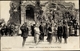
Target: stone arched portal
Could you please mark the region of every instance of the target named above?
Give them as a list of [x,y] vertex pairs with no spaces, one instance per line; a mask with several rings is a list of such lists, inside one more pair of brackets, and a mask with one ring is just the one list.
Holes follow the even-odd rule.
[[32,25],[35,20],[35,6],[29,3],[28,5],[27,3],[22,5],[21,6],[21,24],[25,23],[23,22],[28,22],[29,27],[31,23]]
[[30,20],[34,20],[34,6],[30,5],[27,5],[25,12],[26,10],[26,19]]

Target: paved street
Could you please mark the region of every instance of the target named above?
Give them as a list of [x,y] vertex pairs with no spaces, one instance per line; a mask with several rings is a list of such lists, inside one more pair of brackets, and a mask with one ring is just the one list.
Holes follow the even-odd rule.
[[18,51],[23,50],[36,50],[40,49],[41,51],[41,49],[46,50],[51,50],[51,49],[55,50],[59,50],[62,49],[60,50],[67,49],[79,49],[79,44],[80,46],[79,41],[80,40],[78,35],[76,38],[75,36],[68,37],[68,43],[66,44],[64,43],[64,39],[62,39],[62,43],[61,44],[59,43],[55,43],[55,37],[53,37],[53,41],[52,44],[49,44],[46,39],[47,38],[46,36],[44,42],[40,42],[37,46],[34,42],[34,38],[30,36],[30,37],[27,38],[26,43],[24,47],[22,47],[22,37],[20,36],[14,36],[12,37],[2,37],[1,40],[1,49],[4,50],[10,50],[8,51],[14,50],[12,51],[16,51],[20,50]]

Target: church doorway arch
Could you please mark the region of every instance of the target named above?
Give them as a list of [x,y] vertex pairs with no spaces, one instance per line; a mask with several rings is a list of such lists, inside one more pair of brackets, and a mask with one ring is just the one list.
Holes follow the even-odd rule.
[[34,6],[30,5],[27,5],[26,10],[26,19],[33,20],[34,20]]

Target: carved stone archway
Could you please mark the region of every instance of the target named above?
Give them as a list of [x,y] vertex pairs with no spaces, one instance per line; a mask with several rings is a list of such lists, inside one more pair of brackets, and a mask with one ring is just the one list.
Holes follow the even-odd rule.
[[35,7],[34,3],[33,3],[29,1],[24,2],[26,3],[23,2],[21,6],[21,20],[22,18],[21,23],[22,25],[24,22],[28,22],[30,25],[30,22],[35,20],[35,14],[34,16],[35,12]]
[[35,8],[34,10],[35,7],[32,5],[27,5],[26,8],[25,12],[26,10],[26,19],[33,20],[34,20],[35,15],[34,17]]

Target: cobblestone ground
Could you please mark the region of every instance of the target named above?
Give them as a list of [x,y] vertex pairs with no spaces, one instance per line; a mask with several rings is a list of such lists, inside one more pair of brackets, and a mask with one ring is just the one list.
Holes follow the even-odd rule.
[[5,37],[1,37],[1,50],[6,51],[6,50],[11,51],[21,51],[25,50],[23,51],[28,50],[40,50],[38,49],[43,50],[52,50],[50,49],[55,50],[65,50],[65,49],[69,50],[73,49],[71,50],[80,49],[79,47],[80,47],[79,41],[80,43],[79,39],[80,40],[79,36],[75,37],[75,36],[68,37],[68,43],[66,44],[64,43],[64,39],[62,39],[62,43],[61,44],[57,42],[56,44],[55,41],[55,37],[53,37],[53,39],[52,44],[49,44],[46,39],[47,38],[45,35],[44,42],[40,42],[37,46],[34,42],[34,37],[29,36],[26,40],[25,46],[23,48],[22,45],[22,37],[20,36],[7,37],[9,36]]

